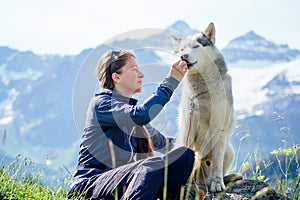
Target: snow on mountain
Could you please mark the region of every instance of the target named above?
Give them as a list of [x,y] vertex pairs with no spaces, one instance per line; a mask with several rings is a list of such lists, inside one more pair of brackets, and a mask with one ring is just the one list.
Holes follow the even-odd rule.
[[[22,52],[4,47],[0,47],[0,83],[0,134],[5,130],[7,132],[6,140],[0,148],[13,157],[18,154],[23,153],[37,160],[42,156],[46,155],[54,148],[65,148],[71,145],[77,138],[72,117],[72,92],[73,82],[78,68],[82,61],[86,56],[87,52],[85,51],[75,57],[71,56],[60,57],[55,55],[41,56],[36,55],[30,52]],[[65,142],[69,140],[72,143]]]
[[222,49],[222,53],[223,52],[227,61],[231,63],[235,63],[242,60],[253,61],[257,61],[257,60],[261,61],[280,62],[287,62],[292,60],[300,56],[300,51],[296,49],[291,49],[286,45],[278,45],[258,35],[254,31],[250,31],[244,35],[237,38],[229,42],[229,44]]
[[[0,119],[0,126],[3,125],[3,126],[6,125],[10,124],[13,120],[14,116],[14,111],[13,106],[19,95],[19,93],[15,88],[8,90],[6,94],[7,94],[7,98],[2,100],[0,103],[0,107],[1,115],[2,115]],[[5,94],[4,91],[3,94]]]
[[170,25],[172,26],[167,27],[167,29],[175,31],[181,33],[179,34],[188,35],[198,33],[199,33],[199,31],[195,29],[192,29],[188,24],[181,20],[176,21],[174,24]]
[[298,70],[300,63],[300,58],[294,61],[283,63],[279,63],[263,68],[243,68],[237,67],[231,68],[229,72],[232,76],[235,114],[237,122],[232,141],[235,149],[242,144],[243,148],[239,152],[241,158],[244,158],[256,149],[268,153],[280,147],[291,147],[300,142],[299,128],[300,118],[300,70]]
[[[263,111],[255,110],[255,106],[262,103],[267,101],[271,98],[271,94],[280,94],[283,99],[286,95],[295,94],[300,94],[300,70],[298,70],[300,63],[300,59],[298,59],[293,61],[285,63],[275,64],[269,67],[265,68],[250,68],[233,67],[229,68],[229,72],[232,77],[233,82],[234,104],[235,108],[239,113],[243,113],[243,118],[245,113],[248,115],[255,115],[260,113]],[[270,84],[274,78],[280,79],[283,75],[286,81],[282,82],[278,82],[275,86]]]
[[23,79],[27,79],[31,81],[35,81],[39,79],[43,74],[41,71],[34,70],[30,68],[27,68],[25,71],[19,72],[9,70],[5,69],[8,67],[4,64],[0,66],[0,76],[1,80],[4,85],[7,85],[11,82],[9,81],[14,81]]

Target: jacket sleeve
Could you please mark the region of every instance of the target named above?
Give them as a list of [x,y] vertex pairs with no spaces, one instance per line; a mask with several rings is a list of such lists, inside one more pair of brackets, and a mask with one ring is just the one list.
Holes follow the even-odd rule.
[[157,116],[162,109],[165,104],[169,101],[176,87],[178,86],[179,82],[175,79],[171,77],[167,77],[158,87],[156,91],[145,101],[140,105],[131,105],[127,103],[118,101],[111,97],[107,95],[103,95],[100,99],[96,100],[95,104],[95,108],[96,114],[101,127],[106,127],[116,126],[120,127],[127,126],[144,125],[149,123],[153,118]]

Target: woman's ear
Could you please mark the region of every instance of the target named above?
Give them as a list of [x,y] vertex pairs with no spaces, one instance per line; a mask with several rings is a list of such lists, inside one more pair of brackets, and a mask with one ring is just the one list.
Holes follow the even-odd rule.
[[120,78],[119,74],[115,73],[112,74],[112,79],[115,83],[119,83],[120,79]]

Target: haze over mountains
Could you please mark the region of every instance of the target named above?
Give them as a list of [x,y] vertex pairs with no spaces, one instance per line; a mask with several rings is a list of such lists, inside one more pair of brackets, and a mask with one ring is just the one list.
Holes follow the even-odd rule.
[[[2,142],[0,146],[0,158],[5,161],[20,154],[42,164],[48,155],[48,167],[54,171],[64,165],[73,171],[79,150],[79,144],[80,130],[78,134],[73,117],[81,113],[82,120],[74,119],[84,123],[85,108],[75,113],[72,105],[77,102],[73,95],[74,87],[83,86],[90,83],[78,83],[79,72],[85,62],[90,59],[94,59],[91,63],[95,65],[96,59],[92,57],[111,47],[141,47],[135,50],[140,64],[146,75],[145,80],[145,94],[137,96],[141,100],[147,96],[167,72],[171,60],[175,58],[171,53],[172,47],[170,35],[175,31],[184,35],[199,32],[190,28],[184,21],[178,21],[162,32],[138,39],[132,39],[116,40],[109,44],[103,44],[96,48],[83,50],[79,55],[61,57],[56,55],[36,55],[29,51],[23,52],[5,47],[0,47],[0,132],[2,136]],[[233,143],[236,149],[242,144],[244,148],[238,152],[242,156],[247,155],[248,151],[263,147],[268,152],[282,146],[290,146],[294,143],[300,143],[299,127],[300,119],[300,51],[296,49],[290,49],[287,45],[277,44],[257,35],[254,30],[232,40],[221,50],[226,59],[230,74],[233,80],[234,101],[237,123],[233,139]],[[161,115],[154,122],[163,132],[175,136],[177,128],[177,110],[180,93],[180,89]],[[223,33],[216,27],[219,35]],[[89,99],[90,95],[83,100]]]

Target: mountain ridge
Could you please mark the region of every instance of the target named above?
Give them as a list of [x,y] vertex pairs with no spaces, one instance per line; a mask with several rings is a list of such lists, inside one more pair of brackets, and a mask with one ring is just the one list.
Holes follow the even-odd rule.
[[267,40],[261,36],[260,36],[253,31],[249,31],[249,32],[230,41],[222,50],[225,55],[226,60],[231,63],[235,63],[241,60],[240,58],[243,58],[243,60],[265,60],[273,62],[280,61],[286,62],[291,61],[300,57],[300,51],[297,49],[290,49],[288,45],[284,44],[277,45],[273,42]]

